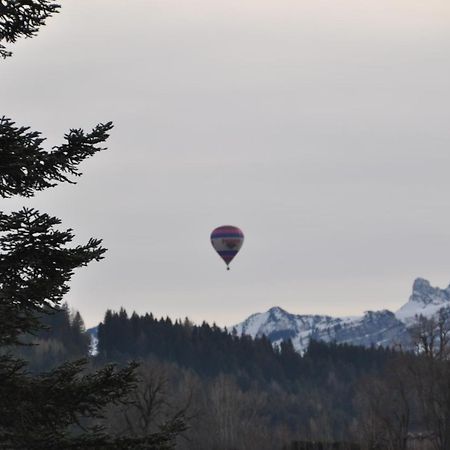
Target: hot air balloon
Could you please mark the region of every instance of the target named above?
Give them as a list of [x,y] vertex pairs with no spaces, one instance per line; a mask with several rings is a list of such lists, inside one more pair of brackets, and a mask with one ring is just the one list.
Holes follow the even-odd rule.
[[229,225],[221,226],[213,230],[211,234],[211,244],[222,259],[223,259],[227,266],[227,270],[229,270],[229,264],[239,251],[244,241],[244,234],[239,228]]

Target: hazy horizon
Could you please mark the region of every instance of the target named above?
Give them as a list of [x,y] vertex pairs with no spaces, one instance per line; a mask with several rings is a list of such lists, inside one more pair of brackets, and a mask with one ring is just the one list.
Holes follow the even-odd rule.
[[[424,277],[435,286],[446,287],[450,281],[450,208],[449,147],[450,3],[444,1],[388,0],[374,1],[243,1],[65,0],[60,13],[48,21],[37,37],[10,46],[15,55],[1,63],[0,80],[1,113],[48,136],[47,147],[58,144],[69,128],[91,128],[99,122],[114,121],[115,127],[107,144],[110,149],[85,162],[77,185],[58,186],[31,199],[4,199],[2,209],[11,210],[27,204],[61,218],[63,227],[73,228],[80,243],[92,236],[105,239],[106,259],[77,271],[66,299],[90,327],[102,320],[105,310],[124,307],[129,311],[231,325],[275,305],[295,314],[361,315],[366,310],[397,309],[407,301],[415,278]],[[224,224],[238,225],[246,235],[243,247],[228,271],[209,243],[211,229]]]

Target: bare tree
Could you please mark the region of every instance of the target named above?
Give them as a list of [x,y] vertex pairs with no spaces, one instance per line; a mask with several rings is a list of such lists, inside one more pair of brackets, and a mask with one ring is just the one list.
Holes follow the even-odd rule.
[[191,397],[190,392],[186,392],[183,399],[179,398],[178,393],[174,392],[171,382],[171,377],[175,369],[156,361],[148,361],[139,365],[138,374],[138,385],[136,390],[131,393],[120,414],[115,413],[110,415],[109,421],[110,433],[138,437],[161,431],[165,431],[175,437],[180,436],[187,430],[187,423],[190,419]]
[[449,336],[450,328],[449,311],[442,309],[436,318],[429,318],[419,317],[417,323],[412,329],[412,336],[415,343],[418,359],[409,365],[409,371],[411,375],[412,386],[416,390],[420,408],[421,421],[425,432],[431,439],[432,445],[435,450],[446,450],[450,448],[450,353]]
[[415,350],[418,355],[424,355],[431,359],[448,360],[450,355],[450,348],[449,344],[450,336],[450,311],[446,309],[441,309],[436,317],[427,318],[423,316],[419,316],[415,325],[410,328],[411,337],[415,346]]
[[399,357],[392,362],[381,377],[367,377],[360,383],[355,400],[355,407],[359,416],[357,428],[360,442],[369,450],[381,449],[390,450],[406,450],[407,446],[409,428],[411,419],[411,409],[412,399],[409,390],[408,381],[404,378],[403,358]]

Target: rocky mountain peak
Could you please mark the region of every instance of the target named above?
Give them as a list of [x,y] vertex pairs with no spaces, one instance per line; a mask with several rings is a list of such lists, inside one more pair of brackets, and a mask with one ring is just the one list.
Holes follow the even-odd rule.
[[409,325],[416,320],[417,317],[421,315],[428,317],[432,316],[438,312],[441,308],[450,308],[450,287],[443,289],[431,286],[430,282],[422,278],[417,278],[413,284],[413,290],[408,302],[399,309],[395,314],[398,319]]
[[419,315],[430,317],[438,313],[440,309],[445,308],[450,309],[450,287],[443,289],[431,286],[430,281],[418,277],[413,284],[412,294],[409,299],[395,314],[389,310],[367,311],[360,317],[334,317],[318,315],[304,315],[292,314],[277,306],[270,308],[267,312],[254,314],[235,327],[239,334],[246,334],[256,337],[264,335],[270,339],[274,344],[278,344],[285,339],[291,339],[296,349],[300,352],[305,350],[311,338],[328,342],[348,343],[358,345],[369,346],[373,345],[394,346],[400,343],[405,349],[411,344],[408,329],[417,319]]
[[291,314],[286,311],[280,307],[277,306],[270,308],[268,311],[269,314],[275,316],[286,316]]
[[450,302],[450,288],[442,289],[436,287],[432,287],[429,281],[421,278],[417,278],[414,282],[413,287],[413,291],[409,301],[419,303],[425,305],[434,304],[436,305],[445,303]]
[[413,284],[413,292],[421,293],[422,292],[427,292],[434,289],[435,288],[432,288],[430,283],[428,280],[421,278],[416,278]]
[[386,318],[391,319],[395,319],[395,315],[391,311],[384,309],[385,310],[373,311],[365,311],[363,318],[363,320],[370,321],[374,321],[385,320]]

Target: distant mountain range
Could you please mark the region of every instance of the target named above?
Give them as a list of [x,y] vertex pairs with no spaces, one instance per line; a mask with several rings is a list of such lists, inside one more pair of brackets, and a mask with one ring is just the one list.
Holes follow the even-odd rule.
[[[278,344],[287,339],[291,339],[296,350],[302,353],[307,347],[310,339],[364,346],[379,346],[392,347],[401,345],[405,350],[412,346],[409,329],[420,315],[427,317],[431,317],[437,314],[443,308],[450,311],[450,286],[445,289],[434,287],[425,279],[419,278],[414,281],[412,293],[407,303],[394,313],[388,310],[368,311],[361,316],[349,317],[333,317],[325,315],[300,315],[292,314],[279,307],[274,307],[263,313],[255,313],[242,322],[229,329],[235,328],[238,335],[249,335],[255,338],[264,335],[274,344]],[[86,331],[91,335],[91,354],[95,355],[97,351],[97,326]]]
[[412,326],[419,316],[431,317],[437,314],[441,308],[450,309],[450,286],[445,289],[432,287],[427,279],[417,278],[413,285],[413,291],[407,303],[394,313],[388,310],[374,311],[366,311],[363,316],[353,317],[334,317],[323,315],[299,315],[291,314],[279,307],[274,307],[263,313],[255,313],[234,327],[239,335],[245,334],[254,337],[265,335],[272,343],[277,344],[286,339],[290,338],[297,351],[302,352],[307,348],[310,339],[366,346],[401,346],[408,349],[411,345],[411,340],[408,328]]

